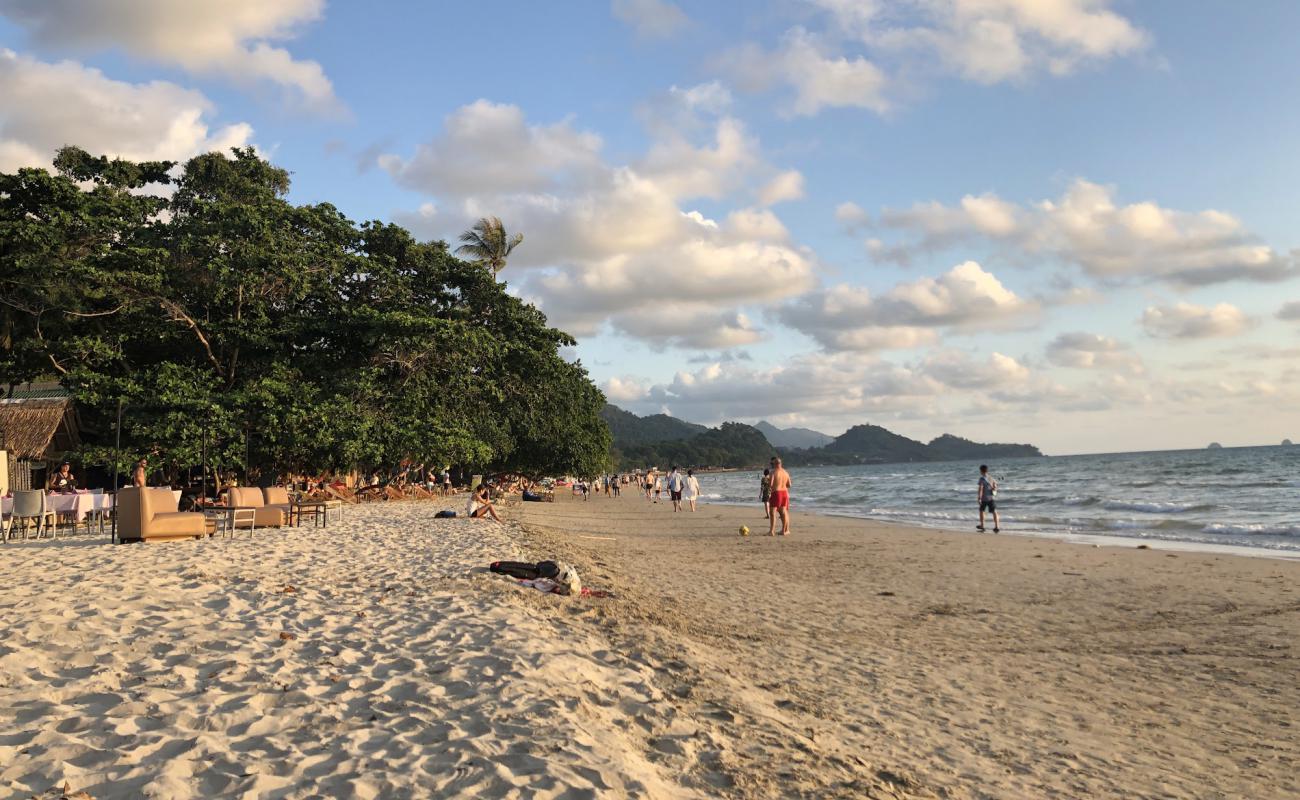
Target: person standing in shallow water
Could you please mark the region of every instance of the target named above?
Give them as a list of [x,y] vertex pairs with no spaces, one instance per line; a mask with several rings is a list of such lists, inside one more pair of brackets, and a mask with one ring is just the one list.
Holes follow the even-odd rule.
[[789,495],[791,487],[791,479],[789,474],[783,467],[780,457],[774,457],[771,462],[771,493],[768,501],[769,509],[769,536],[774,536],[776,521],[779,513],[782,524],[780,535],[784,536],[789,535],[790,524],[789,519]]
[[999,517],[996,508],[997,481],[988,475],[988,465],[981,465],[979,469],[980,475],[978,483],[979,521],[976,529],[981,532],[985,531],[985,516],[986,510],[992,514],[994,526],[993,532],[1000,533]]

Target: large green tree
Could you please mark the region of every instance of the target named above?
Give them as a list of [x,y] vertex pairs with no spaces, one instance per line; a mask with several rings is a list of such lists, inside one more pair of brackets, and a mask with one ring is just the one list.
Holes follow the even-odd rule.
[[110,418],[120,398],[128,408],[123,437],[132,454],[150,453],[172,473],[198,462],[206,446],[212,464],[249,473],[390,466],[406,461],[541,473],[592,473],[603,467],[610,435],[597,415],[603,399],[582,368],[561,358],[560,348],[574,343],[535,308],[507,294],[491,273],[454,257],[444,242],[419,242],[399,226],[378,222],[354,223],[329,204],[295,205],[288,201],[289,175],[246,149],[201,155],[184,164],[111,161],[68,147],[55,160],[56,170],[26,169],[0,176],[0,384],[54,377],[75,393],[86,422],[89,459],[106,459]]

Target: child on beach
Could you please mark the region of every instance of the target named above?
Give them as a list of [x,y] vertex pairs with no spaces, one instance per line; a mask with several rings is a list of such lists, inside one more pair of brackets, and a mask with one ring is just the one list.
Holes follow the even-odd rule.
[[768,504],[771,487],[771,470],[765,468],[761,479],[760,488],[760,501],[764,509],[766,519],[771,519],[771,512]]

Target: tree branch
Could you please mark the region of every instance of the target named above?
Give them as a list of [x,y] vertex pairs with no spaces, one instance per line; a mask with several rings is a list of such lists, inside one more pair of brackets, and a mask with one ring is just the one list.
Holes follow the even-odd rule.
[[179,304],[165,298],[155,298],[161,307],[170,314],[172,321],[183,322],[191,329],[202,345],[209,360],[219,376],[224,376],[224,371],[220,363],[214,354],[209,341],[195,320],[185,312]]

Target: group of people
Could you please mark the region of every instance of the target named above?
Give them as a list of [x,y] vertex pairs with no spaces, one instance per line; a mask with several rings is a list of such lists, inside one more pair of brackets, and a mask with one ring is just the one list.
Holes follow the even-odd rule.
[[658,503],[666,489],[674,512],[682,511],[684,502],[693,513],[697,510],[697,503],[701,493],[700,486],[693,469],[688,469],[683,472],[676,466],[672,466],[666,474],[661,474],[653,467],[640,477],[640,484],[645,500]]

